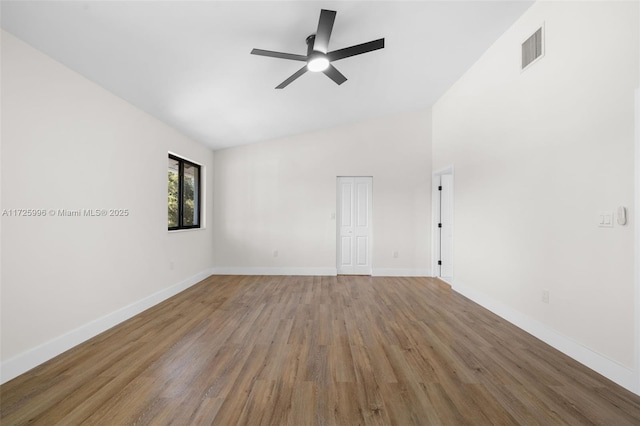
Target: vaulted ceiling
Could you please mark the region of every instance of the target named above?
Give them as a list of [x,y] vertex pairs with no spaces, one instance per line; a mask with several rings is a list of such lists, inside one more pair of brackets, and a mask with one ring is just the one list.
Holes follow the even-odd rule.
[[[337,1],[331,2],[297,1],[1,1],[2,28],[103,87],[196,140],[216,149],[257,142],[431,106],[533,2],[529,1]],[[334,65],[349,79],[340,87],[321,73],[307,73],[283,90],[273,89],[302,66],[300,62],[249,55],[252,48],[306,54],[305,38],[316,31],[321,8],[338,11],[329,48],[334,50],[384,37],[385,49],[340,60]]]

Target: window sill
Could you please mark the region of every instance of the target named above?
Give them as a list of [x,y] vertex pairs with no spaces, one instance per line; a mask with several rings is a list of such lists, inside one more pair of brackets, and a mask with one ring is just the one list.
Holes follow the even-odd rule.
[[206,227],[201,227],[199,228],[193,228],[181,229],[171,230],[167,230],[169,234],[176,233],[188,232],[201,231],[206,230]]

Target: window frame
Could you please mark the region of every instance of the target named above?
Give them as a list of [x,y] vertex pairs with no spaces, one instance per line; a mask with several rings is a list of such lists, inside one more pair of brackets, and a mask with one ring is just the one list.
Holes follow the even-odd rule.
[[[168,231],[175,231],[201,228],[202,220],[202,207],[201,202],[202,198],[201,194],[202,190],[202,169],[201,165],[185,159],[169,152],[167,158],[178,162],[178,225],[174,227],[168,226]],[[193,225],[183,225],[184,217],[184,170],[185,164],[194,168],[197,169],[198,174],[197,183],[197,191],[194,191],[194,202],[197,206],[197,210],[194,208],[194,215],[197,215],[197,224]]]

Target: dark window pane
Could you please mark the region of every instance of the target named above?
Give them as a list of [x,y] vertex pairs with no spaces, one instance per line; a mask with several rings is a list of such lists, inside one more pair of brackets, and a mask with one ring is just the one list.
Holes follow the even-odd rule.
[[178,192],[179,186],[179,163],[176,159],[169,158],[168,161],[168,228],[179,227],[179,196]]

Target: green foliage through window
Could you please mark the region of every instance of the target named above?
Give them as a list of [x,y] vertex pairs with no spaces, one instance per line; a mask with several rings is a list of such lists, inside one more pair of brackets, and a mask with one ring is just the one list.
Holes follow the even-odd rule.
[[169,154],[168,165],[168,229],[173,230],[177,229],[194,228],[200,227],[200,166],[175,156]]

